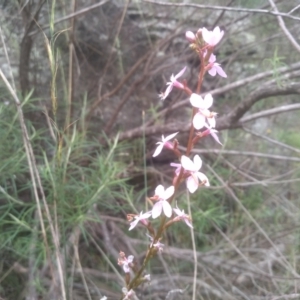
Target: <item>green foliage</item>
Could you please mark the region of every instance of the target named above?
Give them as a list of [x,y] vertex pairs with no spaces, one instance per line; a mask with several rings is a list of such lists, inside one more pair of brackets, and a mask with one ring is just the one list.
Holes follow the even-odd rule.
[[[56,221],[63,237],[77,226],[84,230],[83,223],[88,222],[101,222],[101,215],[119,216],[124,217],[128,211],[132,196],[124,175],[126,165],[120,161],[120,154],[127,150],[128,146],[118,143],[117,139],[105,147],[98,142],[87,141],[86,134],[79,132],[74,124],[73,131],[69,136],[62,133],[57,135],[60,140],[57,146],[53,140],[43,131],[35,132],[30,138],[34,148],[40,149],[36,158],[46,198],[51,214]],[[17,261],[22,264],[27,265],[30,256],[33,242],[36,260],[34,267],[38,268],[44,261],[46,257],[46,249],[40,232],[38,219],[36,215],[36,204],[29,172],[28,165],[24,150],[21,132],[13,106],[2,106],[0,122],[0,138],[6,142],[0,144],[0,229],[1,233],[0,237],[1,253],[9,257],[3,264],[3,273],[10,272],[3,281],[3,286],[11,286],[16,278],[11,272],[11,263]],[[7,294],[10,299],[15,298],[14,294]],[[61,245],[68,242],[62,238]],[[38,233],[38,240],[34,237]],[[46,229],[48,226],[45,218]]]

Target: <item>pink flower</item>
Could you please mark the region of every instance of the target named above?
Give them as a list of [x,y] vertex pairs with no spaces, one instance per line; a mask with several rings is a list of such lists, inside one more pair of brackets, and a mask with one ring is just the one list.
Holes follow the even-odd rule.
[[174,193],[174,186],[171,186],[165,190],[163,186],[159,185],[155,190],[155,196],[150,199],[155,200],[159,200],[154,205],[152,209],[152,218],[154,219],[161,215],[161,214],[163,210],[164,214],[168,217],[171,217],[172,213],[172,209],[170,203],[166,200],[169,199]]
[[197,172],[201,169],[202,165],[202,161],[198,154],[194,156],[194,161],[193,161],[189,158],[186,156],[182,155],[181,158],[181,165],[190,176],[187,177],[186,182],[187,187],[190,192],[190,193],[194,193],[197,189],[199,185],[199,179],[205,186],[209,186],[209,181],[207,177],[203,173],[199,172]]
[[176,168],[175,172],[176,176],[179,176],[180,170],[181,172],[181,166],[182,168],[181,164],[177,163],[170,163],[170,167],[171,166]]
[[168,85],[167,89],[166,89],[165,93],[160,94],[159,96],[162,100],[166,99],[166,98],[170,93],[172,91],[173,87],[178,87],[176,88],[184,89],[184,85],[176,80],[182,76],[186,69],[186,67],[184,67],[179,73],[174,76],[173,74],[171,75],[170,80],[166,85]]
[[133,229],[139,222],[142,222],[145,226],[146,224],[146,219],[148,219],[151,215],[152,213],[151,212],[147,212],[143,214],[143,212],[142,212],[138,215],[134,216],[135,220],[130,223],[130,226],[129,231]]
[[218,74],[222,77],[227,78],[227,75],[222,68],[219,63],[216,63],[216,56],[213,54],[211,54],[209,59],[209,63],[207,67],[208,69],[209,67],[208,73],[212,76],[216,76],[214,75]]
[[195,42],[196,38],[195,34],[191,31],[187,31],[185,34],[186,39],[191,42],[193,42],[191,43]]
[[153,157],[154,157],[158,156],[161,152],[164,146],[165,147],[171,149],[173,149],[173,146],[169,141],[175,137],[178,133],[179,132],[177,132],[170,135],[168,135],[165,139],[163,134],[162,136],[162,140],[163,141],[155,143],[158,145],[153,155]]
[[153,237],[147,234],[147,236],[150,238],[151,242],[150,248],[151,246],[152,248],[152,246],[157,249],[158,252],[162,252],[163,250],[164,244],[163,244],[159,241],[155,243],[152,242],[154,241]]
[[193,228],[193,227],[190,221],[191,220],[190,216],[184,213],[184,210],[181,211],[176,205],[176,208],[173,209],[174,211],[177,215],[178,216],[173,219],[176,220],[183,220],[186,224],[188,226],[191,228]]
[[216,130],[208,127],[206,130],[201,133],[202,137],[204,137],[208,135],[211,135],[215,141],[221,145],[222,145],[222,144],[219,139],[216,133],[219,131]]
[[214,28],[214,30],[212,31],[207,30],[205,27],[202,30],[202,34],[203,40],[211,46],[213,47],[213,46],[217,45],[222,38],[224,34],[224,31],[221,31],[219,27]]
[[118,261],[118,265],[122,266],[125,273],[129,273],[131,268],[133,264],[134,257],[133,255],[129,255],[128,258],[126,257],[124,252],[120,252],[119,255]]
[[[193,93],[190,98],[190,101],[193,107],[195,107],[199,109],[197,113],[195,115],[193,119],[193,123],[194,127],[198,130],[205,126],[209,128],[212,128],[216,126],[216,122],[215,117],[216,113],[212,112],[211,112],[207,109],[212,106],[213,100],[212,95],[210,94],[206,94],[204,98],[204,100],[200,95]],[[206,118],[207,120],[209,125],[206,124]]]
[[134,290],[130,289],[128,292],[127,288],[123,287],[122,290],[124,296],[125,297],[121,299],[124,300],[136,299],[136,298]]

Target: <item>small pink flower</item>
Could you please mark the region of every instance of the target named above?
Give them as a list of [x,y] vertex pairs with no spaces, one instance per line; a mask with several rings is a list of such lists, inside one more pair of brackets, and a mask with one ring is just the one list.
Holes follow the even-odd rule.
[[[216,122],[215,117],[216,113],[212,112],[211,113],[208,109],[208,108],[212,107],[213,99],[211,94],[206,94],[204,98],[204,100],[200,95],[193,93],[190,98],[190,101],[193,107],[195,107],[199,109],[197,113],[195,115],[193,119],[193,123],[194,127],[198,130],[205,126],[210,128],[214,128],[216,126]],[[207,119],[209,125],[205,124]]]
[[163,250],[164,244],[163,244],[159,241],[155,243],[153,243],[153,237],[147,234],[147,235],[150,239],[151,240],[151,244],[150,247],[152,247],[152,246],[157,249],[158,252],[162,252]]
[[191,228],[193,228],[193,227],[190,221],[191,220],[190,216],[184,213],[184,210],[180,210],[176,205],[176,208],[173,209],[174,211],[177,215],[178,216],[173,219],[176,220],[183,220],[186,224],[188,226]]
[[133,264],[134,257],[133,255],[129,255],[128,258],[126,257],[124,252],[120,252],[119,255],[118,261],[118,265],[122,266],[125,273],[129,273],[131,268]]
[[216,133],[219,131],[216,130],[208,127],[206,130],[201,133],[202,137],[204,137],[208,135],[211,135],[215,141],[221,145],[222,145],[222,144],[219,139],[219,138]]
[[214,75],[218,74],[222,77],[227,78],[227,75],[222,68],[219,63],[216,63],[216,56],[213,54],[211,54],[209,59],[209,63],[207,67],[208,69],[208,73],[212,76],[216,76]]
[[194,161],[193,161],[189,158],[186,156],[182,155],[181,158],[181,164],[184,169],[190,176],[187,177],[186,182],[187,187],[190,192],[190,193],[194,193],[197,189],[199,185],[199,180],[204,183],[205,186],[210,186],[209,181],[207,177],[203,173],[199,172],[202,166],[202,161],[198,154],[194,156]]
[[176,176],[179,176],[181,169],[182,165],[181,167],[181,164],[177,163],[170,163],[170,167],[171,166],[176,168],[175,172]]
[[169,135],[165,138],[163,134],[162,136],[162,140],[163,141],[155,143],[158,145],[153,155],[153,157],[155,157],[159,155],[164,147],[171,149],[173,149],[173,146],[169,141],[175,137],[178,133],[179,132],[177,132],[170,135]]
[[186,67],[184,67],[179,73],[174,76],[173,74],[171,75],[170,80],[171,81],[166,84],[168,86],[165,92],[159,95],[159,96],[162,100],[166,99],[166,98],[170,93],[172,91],[173,87],[176,87],[180,89],[184,89],[184,85],[178,81],[177,80],[178,78],[182,76],[186,69]]
[[202,30],[202,36],[204,41],[208,44],[213,47],[213,46],[217,45],[222,38],[224,34],[224,31],[221,31],[219,27],[214,28],[214,30],[212,31],[207,30],[205,27]]
[[187,31],[185,34],[186,39],[191,42],[193,42],[191,43],[195,42],[196,38],[195,34],[191,31]]
[[135,220],[130,223],[130,226],[129,231],[131,230],[140,222],[146,225],[146,219],[148,219],[151,215],[152,213],[151,212],[147,212],[143,214],[143,212],[142,212],[138,215],[134,216]]
[[155,190],[155,195],[151,199],[155,200],[159,200],[154,205],[152,209],[152,218],[154,219],[161,215],[161,214],[163,210],[164,214],[168,217],[171,217],[172,213],[172,209],[170,203],[166,200],[169,199],[174,193],[174,186],[171,186],[165,190],[163,186],[159,185]]
[[124,300],[136,299],[135,293],[134,290],[130,289],[128,292],[127,288],[123,287],[125,288],[122,288],[122,291],[124,295],[124,298],[121,299]]

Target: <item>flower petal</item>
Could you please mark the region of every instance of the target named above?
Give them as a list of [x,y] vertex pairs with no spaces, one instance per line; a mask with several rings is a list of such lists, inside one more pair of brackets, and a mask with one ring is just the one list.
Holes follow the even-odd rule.
[[198,171],[195,166],[192,160],[186,156],[184,155],[182,155],[181,158],[181,164],[184,169],[190,171]]
[[202,165],[202,161],[199,155],[195,155],[193,160],[194,162],[195,167],[197,171],[201,169]]
[[209,93],[205,95],[204,100],[204,107],[202,108],[206,109],[210,108],[212,106],[213,102],[213,98],[211,94]]
[[215,68],[217,73],[222,77],[227,78],[227,74],[225,72],[222,68],[221,66],[216,66]]
[[211,36],[210,32],[204,27],[203,29],[202,27],[202,35],[203,39],[206,43],[210,44],[210,40],[211,40],[210,36]]
[[170,135],[169,135],[165,138],[162,140],[165,142],[170,140],[174,138],[178,133],[177,131],[176,133],[174,133]]
[[155,203],[152,209],[152,218],[154,219],[160,216],[162,211],[162,201],[157,201],[159,202]]
[[155,157],[159,155],[163,149],[164,145],[164,143],[160,142],[156,143],[159,144],[156,149],[153,155],[153,157]]
[[214,63],[216,60],[216,56],[212,53],[210,56],[209,61],[210,63]]
[[204,102],[203,98],[199,95],[194,93],[190,96],[190,103],[191,103],[193,107],[202,108],[203,108]]
[[196,113],[193,119],[193,124],[194,128],[198,130],[204,127],[205,123],[205,118],[202,114],[198,112],[199,113]]
[[216,77],[217,71],[215,66],[212,67],[212,68],[208,70],[208,73],[212,76],[214,77],[215,75]]
[[198,178],[199,178],[201,182],[205,182],[204,186],[205,185],[206,186],[210,186],[210,185],[209,181],[206,175],[200,172],[198,172],[196,173]]
[[166,200],[170,198],[174,193],[175,188],[173,187],[175,186],[171,186],[164,191],[163,199]]
[[140,220],[138,219],[134,220],[134,221],[130,223],[130,226],[128,230],[131,231],[135,226],[136,228],[136,226]]
[[173,208],[174,212],[179,216],[182,216],[182,211],[177,207],[178,208]]
[[162,185],[158,185],[155,190],[155,195],[159,196],[161,199],[165,191],[164,187]]
[[186,70],[187,67],[185,66],[179,73],[174,76],[175,79],[177,79],[183,75]]
[[164,213],[167,217],[171,217],[172,213],[172,209],[171,206],[168,201],[164,200],[166,201],[161,201],[163,202],[162,205]]
[[215,117],[211,117],[213,118],[207,118],[208,122],[210,127],[213,128],[216,126],[216,121]]
[[193,176],[189,176],[186,180],[186,185],[188,189],[191,192],[189,193],[194,193],[197,189],[199,185],[199,183],[195,181],[194,177]]

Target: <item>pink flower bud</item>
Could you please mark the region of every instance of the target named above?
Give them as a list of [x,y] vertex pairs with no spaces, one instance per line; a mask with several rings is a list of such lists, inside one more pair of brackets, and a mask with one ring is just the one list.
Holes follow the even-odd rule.
[[193,32],[189,31],[188,30],[185,34],[187,40],[193,43],[194,41],[195,43],[196,38],[195,34]]

